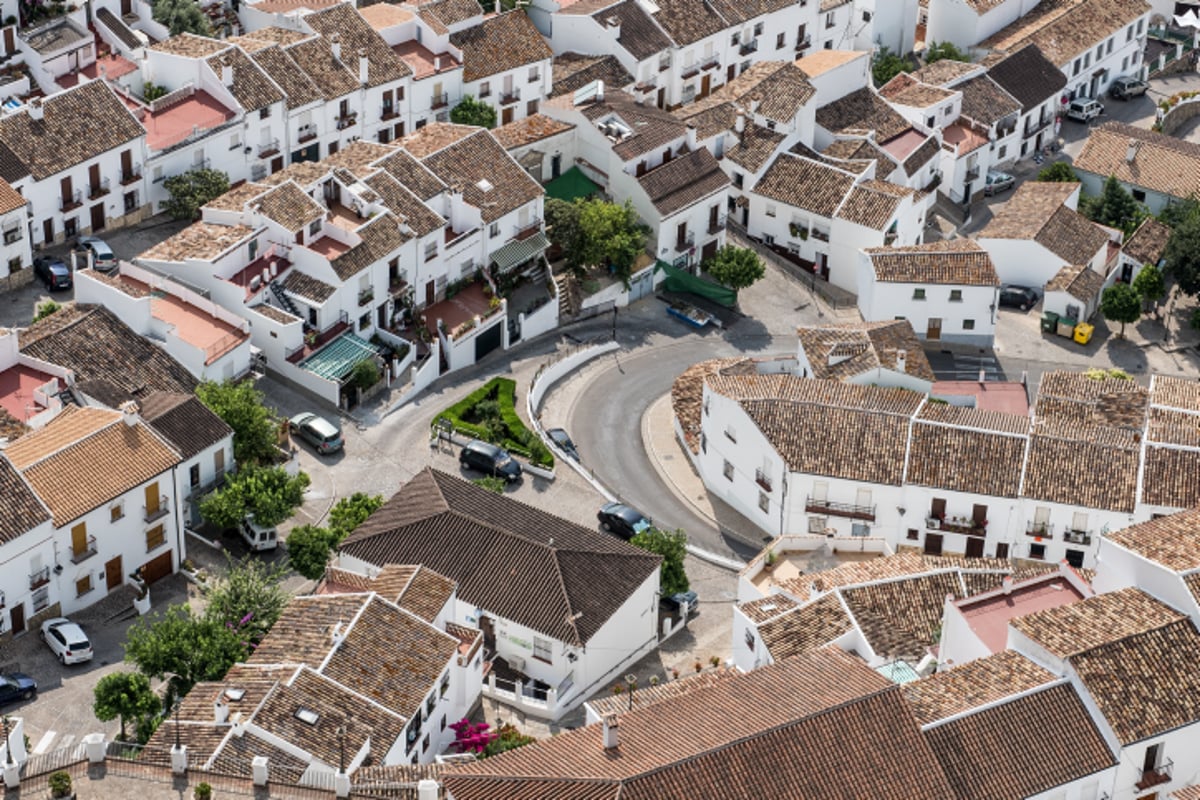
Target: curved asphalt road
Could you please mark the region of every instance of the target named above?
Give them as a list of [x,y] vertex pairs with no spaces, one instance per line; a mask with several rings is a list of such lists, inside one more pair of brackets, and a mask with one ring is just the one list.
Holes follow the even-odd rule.
[[[689,335],[668,343],[652,343],[604,357],[590,373],[588,382],[578,390],[571,408],[567,427],[583,455],[583,463],[613,492],[667,529],[683,528],[693,545],[723,556],[746,560],[761,550],[765,533],[718,500],[713,500],[720,526],[699,515],[661,479],[644,447],[641,435],[641,419],[653,402],[669,392],[674,379],[693,363],[711,358],[787,352],[793,347],[789,339],[758,336],[741,339],[731,331],[722,335],[710,330],[702,335]],[[604,453],[603,459],[588,460],[588,453]]]

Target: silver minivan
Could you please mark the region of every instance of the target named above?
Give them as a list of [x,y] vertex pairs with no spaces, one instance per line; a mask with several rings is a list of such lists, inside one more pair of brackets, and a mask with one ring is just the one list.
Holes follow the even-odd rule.
[[258,525],[255,521],[253,514],[247,514],[239,526],[239,532],[249,548],[253,551],[273,550],[277,548],[277,532],[274,526],[266,527]]
[[1079,98],[1070,102],[1066,116],[1070,119],[1085,123],[1089,122],[1104,113],[1104,109],[1103,105],[1094,99],[1086,98]]

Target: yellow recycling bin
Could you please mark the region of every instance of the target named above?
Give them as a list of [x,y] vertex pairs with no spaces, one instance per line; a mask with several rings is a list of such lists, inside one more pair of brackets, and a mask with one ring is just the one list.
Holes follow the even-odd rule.
[[1094,325],[1081,322],[1075,326],[1073,338],[1075,342],[1085,345],[1089,343],[1094,331]]

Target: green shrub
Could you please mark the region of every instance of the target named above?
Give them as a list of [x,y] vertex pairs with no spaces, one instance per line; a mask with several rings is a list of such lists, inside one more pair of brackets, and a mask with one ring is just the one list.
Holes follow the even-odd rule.
[[516,385],[513,379],[498,377],[491,380],[439,414],[434,423],[442,419],[447,420],[455,431],[461,434],[500,445],[513,454],[528,459],[538,467],[553,468],[554,460],[551,453],[534,433],[527,428],[516,412]]
[[70,774],[64,771],[58,771],[53,773],[49,777],[48,782],[52,797],[59,798],[71,796],[73,783]]

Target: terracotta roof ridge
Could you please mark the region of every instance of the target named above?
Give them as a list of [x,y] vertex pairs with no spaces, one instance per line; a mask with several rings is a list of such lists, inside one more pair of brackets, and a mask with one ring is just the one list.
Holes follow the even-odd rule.
[[[460,640],[399,603],[391,600],[376,591],[371,591],[372,601],[377,601],[394,610],[406,615],[416,622],[441,636],[451,640],[457,644]],[[352,631],[353,623],[346,628],[347,636]],[[372,604],[370,600],[364,606],[363,612]],[[418,570],[413,572],[413,579],[417,573]],[[355,619],[357,623],[359,614]]]
[[859,406],[845,406],[833,401],[833,399],[823,400],[817,400],[810,398],[756,397],[738,398],[738,404],[753,403],[773,403],[833,408],[846,411],[879,414],[908,419],[912,419],[919,410],[910,411],[882,408],[870,408]]
[[977,433],[1002,435],[1014,438],[1028,438],[1032,432],[1030,428],[1022,432],[1004,431],[988,428],[979,427],[962,423],[915,417],[914,424],[924,424],[946,428],[950,428]]
[[1182,615],[1155,625],[1126,633],[1118,638],[1108,640],[1085,649],[1073,652],[1064,657],[1069,660],[1079,657],[1091,655],[1103,650],[1121,645],[1147,634],[1161,631],[1173,627],[1188,627],[1192,635],[1197,635],[1197,631],[1190,617],[1180,612],[1173,606],[1163,603],[1168,608],[1172,611]]
[[303,673],[310,672],[317,678],[335,686],[339,690],[351,695],[364,703],[400,720],[404,723],[408,722],[410,718],[390,708],[334,678],[307,665],[301,665],[288,684],[289,689]]

